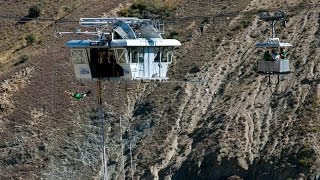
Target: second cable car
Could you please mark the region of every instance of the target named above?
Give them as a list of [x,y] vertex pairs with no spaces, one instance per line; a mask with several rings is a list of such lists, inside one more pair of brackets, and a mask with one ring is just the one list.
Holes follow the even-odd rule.
[[279,82],[279,74],[286,74],[291,72],[290,69],[290,62],[287,56],[287,48],[292,47],[291,43],[280,42],[280,39],[275,37],[275,26],[278,21],[282,22],[282,25],[285,26],[286,24],[285,15],[283,12],[279,11],[277,12],[276,12],[272,15],[266,12],[260,14],[260,19],[269,22],[272,28],[272,37],[267,39],[267,41],[263,43],[257,43],[255,46],[259,48],[263,48],[264,52],[263,59],[259,60],[257,63],[257,70],[259,74],[268,74],[269,76],[269,84],[270,82],[270,75],[273,74],[277,74],[278,76],[278,84]]

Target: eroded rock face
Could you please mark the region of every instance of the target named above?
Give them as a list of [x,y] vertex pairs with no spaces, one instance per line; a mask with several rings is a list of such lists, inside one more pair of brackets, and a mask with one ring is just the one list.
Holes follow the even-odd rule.
[[[221,2],[199,1],[183,1],[175,12],[177,17],[194,16],[198,18],[167,24],[173,29],[181,28],[180,34],[183,44],[178,50],[171,76],[180,79],[202,80],[200,83],[154,84],[124,83],[104,82],[103,89],[105,128],[109,179],[133,178],[138,179],[288,179],[320,178],[319,141],[320,124],[319,119],[320,79],[319,48],[319,8],[315,5],[316,1],[290,1],[280,0],[275,2],[252,0],[226,0]],[[101,160],[101,122],[98,114],[94,95],[83,101],[74,101],[60,94],[66,89],[86,90],[95,88],[93,83],[78,83],[72,76],[72,67],[67,58],[68,54],[64,47],[48,40],[45,50],[37,49],[41,53],[27,64],[35,68],[16,78],[3,78],[11,81],[3,81],[10,96],[5,95],[0,90],[0,121],[1,125],[0,158],[0,179],[20,178],[33,179],[101,179],[103,170]],[[283,41],[291,42],[294,46],[289,52],[292,74],[281,75],[279,84],[276,84],[276,77],[271,77],[272,84],[268,84],[267,77],[256,74],[256,61],[262,57],[263,52],[253,46],[258,42],[263,41],[271,35],[268,24],[260,22],[256,15],[262,8],[275,10],[275,6],[285,10],[289,18],[286,29],[278,27],[276,33]],[[88,5],[79,3],[74,6],[74,17],[81,11],[89,15],[96,14],[105,10],[98,8],[91,12],[87,9]],[[201,19],[207,13],[213,19]],[[23,91],[13,91],[12,88],[19,88]],[[130,153],[132,152],[132,167]],[[52,63],[53,56],[56,63]]]

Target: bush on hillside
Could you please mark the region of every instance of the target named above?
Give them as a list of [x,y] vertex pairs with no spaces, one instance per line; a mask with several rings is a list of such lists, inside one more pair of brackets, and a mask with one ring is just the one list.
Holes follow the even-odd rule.
[[33,5],[33,6],[29,8],[29,12],[28,17],[32,18],[36,18],[40,16],[41,12],[41,10],[40,5]]
[[74,5],[70,5],[72,6],[64,6],[63,8],[65,12],[69,13],[73,12],[75,8]]
[[24,55],[19,56],[18,61],[13,65],[16,66],[17,66],[26,62],[31,58],[30,55],[26,54],[22,54]]
[[310,147],[305,145],[298,153],[298,163],[303,166],[306,167],[311,167],[311,166],[313,163],[315,159],[315,153],[314,149],[313,149]]
[[146,0],[136,0],[130,7],[120,10],[119,14],[120,16],[129,17],[134,17],[152,19],[166,18],[170,16],[172,11],[177,7],[180,1],[181,0],[156,0],[152,1]]
[[34,34],[30,34],[26,36],[25,39],[27,43],[27,45],[31,45],[37,42],[37,39],[35,35]]
[[179,36],[179,32],[178,32],[174,30],[172,31],[170,31],[168,37],[166,38],[173,38],[174,39],[178,37]]

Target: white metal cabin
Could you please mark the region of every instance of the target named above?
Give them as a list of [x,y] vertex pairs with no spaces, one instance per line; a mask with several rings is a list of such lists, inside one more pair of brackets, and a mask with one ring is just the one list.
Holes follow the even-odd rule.
[[[281,58],[268,60],[265,59],[261,60],[258,61],[258,72],[261,73],[290,73],[290,63],[288,58],[286,56],[285,58]],[[269,38],[267,42],[265,43],[260,43],[256,44],[256,47],[265,49],[265,53],[269,53],[268,51],[273,50],[277,50],[279,53],[282,47],[282,49],[293,46],[289,43],[281,43],[279,39],[280,38]]]
[[[264,55],[264,59],[258,61],[257,66],[258,64],[258,73],[262,73],[271,74],[275,73],[278,74],[286,73],[290,73],[290,64],[289,60],[286,56],[280,58],[280,54],[281,50],[285,50],[283,49],[289,47],[293,46],[289,43],[285,43],[281,42],[279,38],[275,38],[275,26],[278,21],[281,21],[283,26],[285,26],[286,25],[285,16],[284,12],[278,11],[272,15],[267,12],[264,12],[260,14],[260,19],[269,22],[272,28],[272,37],[268,38],[267,42],[263,43],[260,43],[256,44],[256,47],[265,49],[265,55],[268,55],[273,49],[275,52],[278,52],[279,58],[272,57],[271,59],[267,59]],[[269,79],[270,81],[270,77],[269,75]],[[269,55],[272,56],[272,54]],[[279,80],[279,75],[278,78]]]
[[[93,33],[87,32],[81,32],[81,33],[98,35],[98,39],[92,40],[72,40],[67,42],[66,45],[70,50],[71,54],[71,59],[74,65],[75,75],[77,79],[81,80],[104,79],[144,80],[167,80],[168,78],[167,73],[173,58],[173,48],[181,45],[180,41],[173,39],[163,39],[161,36],[160,28],[157,29],[151,20],[141,20],[137,18],[80,18],[80,25],[86,27],[91,27],[100,28],[97,32]],[[112,26],[110,32],[105,33],[100,30],[108,26]]]

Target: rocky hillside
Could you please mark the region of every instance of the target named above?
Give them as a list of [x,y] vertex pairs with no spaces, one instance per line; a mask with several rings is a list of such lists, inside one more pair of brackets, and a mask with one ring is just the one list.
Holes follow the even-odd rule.
[[[170,73],[172,79],[202,80],[200,83],[177,83],[143,84],[135,82],[103,82],[103,105],[106,124],[105,130],[108,159],[108,171],[109,179],[131,179],[195,179],[319,179],[320,175],[320,84],[320,70],[319,55],[320,31],[319,27],[320,5],[317,0],[280,0],[276,1],[260,0],[220,0],[214,1],[182,0],[166,19],[166,30],[182,42],[182,46],[178,49]],[[100,179],[102,175],[100,121],[97,112],[95,93],[86,100],[74,101],[64,94],[63,90],[82,91],[95,88],[94,82],[78,82],[73,75],[73,70],[67,49],[63,45],[70,37],[53,37],[54,30],[72,30],[77,27],[77,23],[55,23],[51,21],[19,23],[14,19],[1,19],[0,30],[1,37],[0,48],[0,125],[0,179]],[[291,74],[281,75],[279,85],[276,76],[271,77],[271,84],[268,84],[268,77],[256,74],[256,63],[262,56],[263,52],[253,46],[258,42],[263,41],[270,36],[270,28],[268,24],[259,20],[257,14],[262,11],[273,10],[283,9],[288,15],[287,28],[277,27],[276,33],[279,38],[294,45],[289,51]],[[41,18],[70,19],[77,19],[84,16],[89,17],[110,16],[132,3],[128,1],[112,1],[108,2],[96,0],[89,3],[85,1],[55,1],[43,0]],[[6,1],[0,8],[1,16],[26,16],[33,1]],[[123,157],[121,153],[121,131],[123,140]],[[132,169],[130,159],[130,145],[132,149]]]

